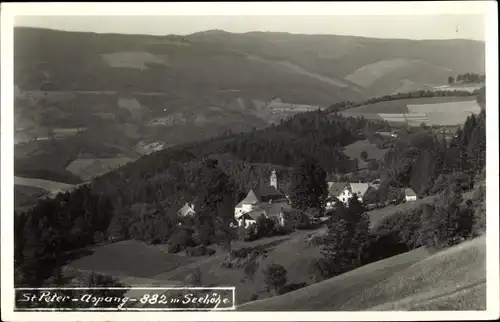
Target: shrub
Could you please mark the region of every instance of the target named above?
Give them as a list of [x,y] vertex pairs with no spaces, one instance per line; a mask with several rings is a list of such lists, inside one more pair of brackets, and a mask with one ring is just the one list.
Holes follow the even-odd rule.
[[246,278],[253,282],[254,280],[254,278],[258,268],[258,263],[256,259],[257,258],[253,258],[247,262],[244,266],[244,271]]
[[323,258],[313,260],[310,264],[309,269],[309,274],[311,277],[311,279],[317,283],[330,277],[331,273],[330,270],[330,266],[329,266],[327,261]]
[[186,250],[186,254],[190,256],[204,256],[206,255],[211,256],[217,252],[213,249],[209,248],[204,245],[200,245],[195,247],[189,248]]
[[275,222],[273,220],[262,215],[257,220],[256,227],[257,233],[257,237],[259,238],[272,236],[274,234],[276,226]]
[[293,283],[282,286],[284,287],[279,288],[278,293],[280,295],[290,292],[294,291],[307,286],[307,283],[303,282],[301,283]]
[[318,234],[314,234],[307,239],[307,243],[308,247],[320,246],[324,244],[325,240],[325,235],[322,233],[316,233]]
[[251,295],[250,300],[250,301],[254,301],[258,299],[259,297],[259,295],[255,293]]
[[269,290],[273,290],[276,294],[280,288],[287,284],[287,272],[284,266],[277,264],[269,264],[264,271],[265,282]]
[[186,284],[190,286],[200,286],[202,282],[202,273],[199,267],[197,267],[192,273],[187,276],[186,280]]
[[196,246],[192,238],[192,235],[188,230],[184,229],[180,229],[180,230],[173,234],[171,238],[169,239],[168,244],[168,252],[171,253],[176,253],[188,247]]
[[228,269],[232,269],[234,266],[232,262],[227,260],[223,260],[225,261],[220,262],[219,267]]

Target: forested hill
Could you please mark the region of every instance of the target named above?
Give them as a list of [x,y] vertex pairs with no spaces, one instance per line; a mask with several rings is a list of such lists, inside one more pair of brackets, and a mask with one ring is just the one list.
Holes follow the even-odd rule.
[[[27,212],[15,216],[15,251],[17,280],[22,279],[32,287],[53,274],[53,269],[59,267],[64,253],[98,242],[104,238],[113,237],[142,240],[148,242],[165,243],[178,233],[178,210],[185,203],[199,199],[200,192],[207,194],[205,175],[212,172],[214,179],[222,175],[231,187],[231,204],[236,204],[248,190],[258,184],[267,183],[271,170],[277,168],[282,186],[286,191],[292,168],[305,156],[310,157],[327,172],[347,172],[355,169],[355,164],[342,153],[341,148],[365,136],[367,127],[372,131],[386,128],[386,123],[342,116],[319,110],[300,114],[269,128],[244,134],[230,134],[217,138],[174,147],[143,157],[136,161],[96,179],[90,185],[80,187],[70,193],[60,194],[54,199],[39,200],[37,205]],[[453,140],[448,143],[442,135],[425,126],[407,130],[390,150],[381,166],[380,173],[382,180],[380,192],[371,198],[376,201],[388,196],[399,188],[410,185],[421,195],[440,192],[452,182],[459,182],[464,190],[470,188],[475,175],[484,168],[486,146],[485,131],[485,110],[480,115],[469,117],[462,128],[457,131]],[[204,170],[208,157],[219,160],[216,169]]]
[[359,132],[364,126],[366,120],[336,116],[328,116],[327,112],[318,111],[297,115],[277,125],[261,130],[243,134],[228,135],[214,139],[206,140],[167,149],[145,157],[96,179],[92,184],[94,191],[109,193],[116,188],[127,203],[142,202],[164,201],[167,199],[177,206],[196,191],[196,187],[191,185],[195,180],[193,170],[203,160],[209,157],[219,159],[224,171],[230,173],[237,189],[236,194],[240,195],[256,184],[267,179],[273,167],[282,169],[279,173],[281,181],[287,182],[288,169],[305,156],[312,156],[325,171],[345,173],[355,169],[355,163],[340,152],[340,148],[361,138]]

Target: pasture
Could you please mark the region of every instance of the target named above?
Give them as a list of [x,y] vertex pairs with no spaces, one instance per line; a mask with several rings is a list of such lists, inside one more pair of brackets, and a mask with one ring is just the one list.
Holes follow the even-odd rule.
[[381,311],[398,310],[484,310],[486,306],[486,256],[485,237],[483,236],[434,254],[425,248],[421,248],[370,264],[322,282],[273,298],[250,302],[237,307],[242,311],[310,311],[314,310],[321,311],[339,310],[344,311],[375,310]]
[[81,178],[82,180],[87,181],[91,179],[104,174],[115,169],[124,165],[134,160],[132,158],[121,156],[122,157],[108,158],[83,158],[77,159],[71,162],[65,169]]
[[175,255],[164,252],[154,246],[145,244],[139,241],[127,240],[96,247],[90,250],[92,254],[79,258],[66,265],[71,269],[83,271],[93,271],[109,275],[125,277],[151,278],[161,273],[187,264],[193,261],[190,257]]
[[38,187],[28,186],[14,185],[14,201],[15,209],[19,209],[26,206],[29,206],[35,203],[38,198],[43,196],[43,195],[47,194],[47,190]]
[[365,88],[369,87],[376,81],[380,78],[396,70],[403,68],[408,67],[414,64],[415,60],[403,59],[394,59],[390,60],[381,60],[374,63],[368,64],[361,67],[345,77],[345,79],[349,81]]
[[430,126],[450,126],[464,123],[467,117],[472,114],[477,114],[482,110],[477,102],[475,97],[425,97],[423,98],[405,99],[375,103],[347,109],[339,113],[344,116],[361,117],[369,119],[386,121],[391,124],[406,124],[410,126],[418,126],[423,123]]
[[15,176],[14,179],[14,185],[33,187],[45,190],[49,192],[58,191],[64,191],[72,189],[75,185],[53,181],[34,178],[30,178]]
[[117,52],[115,53],[105,54],[101,54],[102,58],[110,67],[117,68],[131,68],[136,69],[145,70],[149,69],[148,64],[152,64],[167,65],[168,57],[167,55],[155,55],[148,52]]

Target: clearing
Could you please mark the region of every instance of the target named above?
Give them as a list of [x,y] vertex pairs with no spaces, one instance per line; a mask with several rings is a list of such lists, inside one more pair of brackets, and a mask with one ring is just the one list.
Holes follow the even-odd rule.
[[391,60],[383,60],[373,63],[365,65],[359,68],[344,78],[349,81],[365,88],[369,88],[376,80],[398,69],[408,67],[419,61],[404,59],[393,59]]
[[131,68],[143,70],[149,69],[147,64],[167,65],[168,57],[167,55],[154,55],[148,52],[115,52],[117,53],[105,54],[101,55],[103,59],[110,67],[119,68]]
[[327,311],[338,310],[347,311],[376,310],[486,310],[486,245],[484,236],[433,254],[425,248],[421,248],[377,262],[362,267],[319,283],[277,297],[246,303],[237,308],[243,311]]
[[429,125],[435,125],[442,126],[462,124],[471,113],[478,114],[481,110],[474,96],[467,96],[463,97],[428,97],[409,99],[403,99],[376,103],[350,108],[340,112],[342,116],[363,117],[367,119],[383,120],[393,124],[407,124],[410,126],[418,126],[422,123]]
[[93,178],[104,174],[115,169],[124,165],[134,160],[134,159],[124,156],[113,158],[83,158],[77,159],[71,162],[65,169],[76,175],[82,179],[82,180],[87,181]]
[[362,151],[366,151],[368,155],[368,159],[379,160],[383,158],[386,153],[388,149],[379,149],[376,144],[371,144],[368,139],[364,140],[357,141],[344,147],[343,153],[347,156],[352,159],[358,159],[358,167],[361,169],[367,167],[367,163],[360,156]]
[[43,189],[50,192],[59,191],[64,191],[71,190],[75,185],[53,181],[34,178],[28,178],[15,176],[14,185],[33,187]]

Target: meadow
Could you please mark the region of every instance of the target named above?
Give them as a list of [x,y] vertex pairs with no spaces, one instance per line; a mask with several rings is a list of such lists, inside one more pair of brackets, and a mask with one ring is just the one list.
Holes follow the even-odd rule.
[[481,110],[474,96],[462,96],[460,97],[425,97],[409,99],[404,99],[375,103],[347,109],[339,113],[344,116],[361,117],[368,119],[387,121],[390,124],[406,124],[410,126],[418,126],[423,123],[430,126],[446,126],[462,124],[471,113],[478,114]]
[[324,281],[277,297],[255,301],[241,305],[237,309],[243,311],[310,311],[314,310],[321,311],[338,310],[342,311],[377,310],[484,310],[486,306],[486,250],[485,237],[483,236],[439,252],[421,248],[376,262]]

